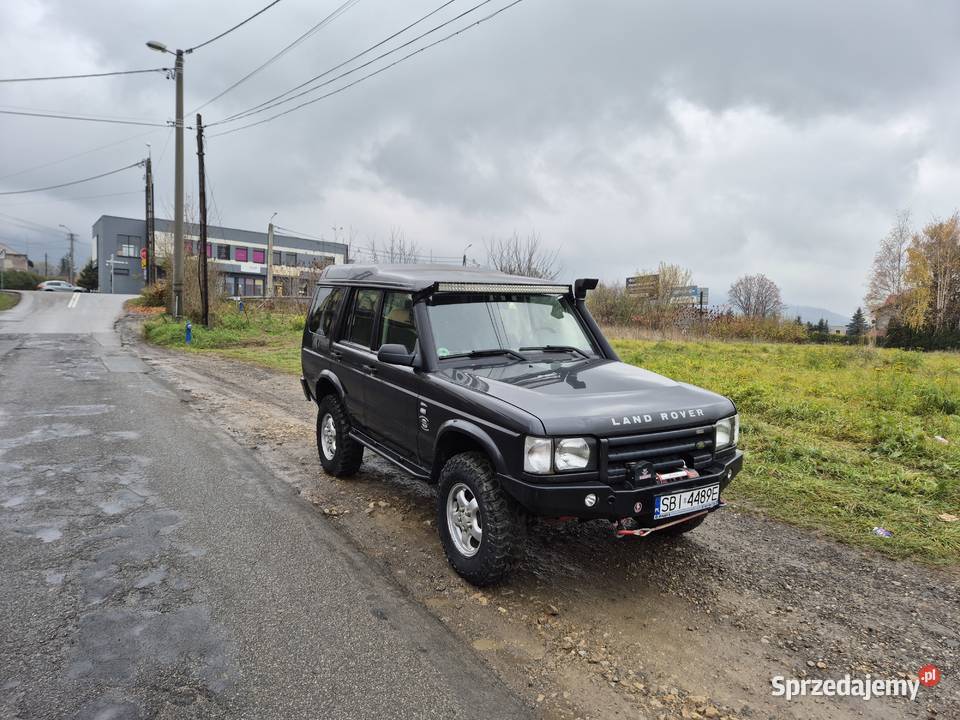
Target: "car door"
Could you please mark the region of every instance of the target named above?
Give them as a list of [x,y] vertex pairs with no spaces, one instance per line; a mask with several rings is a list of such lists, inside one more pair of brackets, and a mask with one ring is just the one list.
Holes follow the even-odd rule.
[[362,429],[367,427],[366,399],[367,387],[370,383],[376,357],[373,349],[374,335],[382,294],[381,290],[361,287],[353,289],[348,300],[349,306],[338,335],[338,340],[332,343],[331,354],[334,363],[339,369],[337,375],[344,389],[344,401],[353,424]]
[[[372,381],[366,385],[366,422],[369,434],[396,452],[413,461],[418,461],[417,438],[419,431],[418,405],[422,381],[419,371],[414,368],[383,363],[377,360],[374,366]],[[410,293],[387,291],[384,295],[380,308],[373,348],[377,349],[384,344],[402,344],[410,353],[418,350],[418,335],[413,314],[413,301]]]

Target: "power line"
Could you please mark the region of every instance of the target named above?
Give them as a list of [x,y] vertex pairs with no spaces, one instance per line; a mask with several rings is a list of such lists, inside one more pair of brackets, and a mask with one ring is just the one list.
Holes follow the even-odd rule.
[[0,114],[31,117],[38,117],[82,121],[140,126],[159,127],[168,127],[170,123],[166,122],[161,123],[157,122],[139,121],[97,117],[62,114],[56,113],[0,110]]
[[[339,243],[335,240],[331,241],[319,236],[281,226],[274,224],[275,229],[296,236],[307,239],[323,242],[328,242]],[[409,253],[405,256],[419,260],[446,260],[460,262],[462,256],[445,256],[428,253]],[[389,250],[375,251],[360,247],[351,247],[350,251],[352,255],[364,255],[371,258],[378,257],[389,256]]]
[[141,166],[145,163],[142,160],[135,163],[100,174],[77,180],[45,187],[21,190],[0,192],[0,196],[4,196],[46,191],[65,187],[83,183],[109,176],[132,168]]
[[326,86],[350,74],[356,72],[446,26],[456,21],[493,0],[485,0],[443,23],[427,31],[407,42],[321,84],[285,99],[281,99],[340,69],[376,49],[444,9],[456,0],[449,0],[405,27],[339,64],[276,96],[248,109],[231,115],[210,125],[215,125],[250,116],[291,101],[297,98]]
[[45,76],[35,77],[5,78],[0,79],[0,83],[12,83],[41,81],[64,80],[107,77],[150,73],[157,72],[169,72],[171,68],[153,68],[147,69],[108,72],[71,75]]
[[61,158],[57,160],[47,162],[17,171],[6,175],[0,176],[0,181],[14,177],[36,170],[48,167],[95,152],[129,142],[133,140],[149,136],[159,131],[155,130],[150,130],[130,137],[93,148]]
[[282,0],[274,0],[249,17],[225,31],[213,37],[206,41],[184,51],[184,52],[189,53],[212,43],[231,33],[257,17],[279,3]]
[[61,236],[60,229],[47,226],[37,222],[15,216],[5,213],[0,213],[0,217],[9,219],[5,221],[0,220],[0,222],[6,222],[9,224],[14,224],[36,232],[51,232]]
[[[330,92],[308,101],[306,101],[284,111],[255,122],[213,134],[209,137],[218,137],[266,123],[279,118],[344,91],[393,67],[416,55],[451,39],[493,18],[523,1],[524,0],[516,0],[490,14],[414,51],[383,67]],[[491,0],[485,0],[484,5]],[[337,77],[327,83],[335,81]],[[219,123],[210,123],[211,126]]]
[[308,30],[256,68],[193,110],[191,114],[200,110],[219,99],[274,62],[345,12],[357,4],[361,0],[348,0]]

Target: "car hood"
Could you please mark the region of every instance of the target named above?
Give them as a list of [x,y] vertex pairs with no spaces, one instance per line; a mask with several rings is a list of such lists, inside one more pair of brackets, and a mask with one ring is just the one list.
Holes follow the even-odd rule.
[[438,373],[441,378],[476,392],[497,398],[532,414],[541,421],[547,435],[586,434],[600,436],[626,435],[670,428],[712,423],[735,412],[734,403],[721,395],[684,383],[680,383],[647,370],[618,361],[602,359],[550,362],[521,362],[473,367],[443,369]]

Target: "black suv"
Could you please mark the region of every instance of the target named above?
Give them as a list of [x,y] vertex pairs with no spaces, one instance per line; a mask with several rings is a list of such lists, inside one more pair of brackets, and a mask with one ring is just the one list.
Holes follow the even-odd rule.
[[308,315],[302,343],[302,387],[308,399],[318,402],[317,439],[320,460],[327,473],[341,477],[357,473],[366,447],[428,483],[438,484],[437,525],[445,552],[454,569],[473,584],[486,585],[505,577],[518,553],[527,514],[613,521],[618,535],[680,534],[694,528],[722,504],[719,493],[742,468],[742,454],[737,448],[739,421],[734,404],[724,397],[621,362],[585,306],[585,295],[598,281],[581,279],[572,286],[494,272],[433,265],[364,266],[339,264],[323,271]]

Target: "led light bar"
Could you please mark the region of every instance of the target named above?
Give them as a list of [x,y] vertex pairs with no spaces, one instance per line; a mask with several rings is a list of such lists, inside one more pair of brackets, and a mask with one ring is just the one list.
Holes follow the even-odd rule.
[[435,287],[437,292],[493,293],[538,294],[566,294],[570,292],[570,287],[566,285],[493,283],[451,282],[438,282]]

